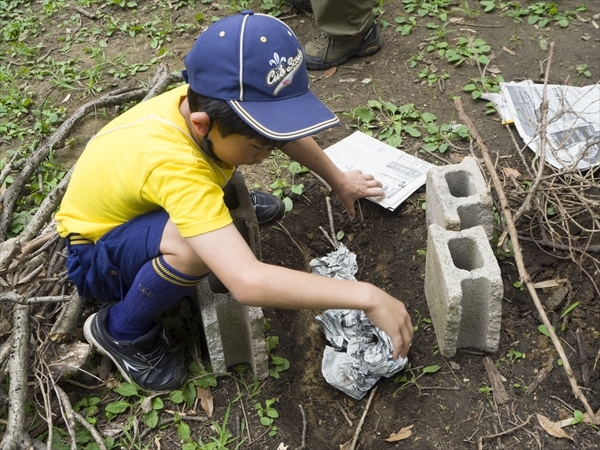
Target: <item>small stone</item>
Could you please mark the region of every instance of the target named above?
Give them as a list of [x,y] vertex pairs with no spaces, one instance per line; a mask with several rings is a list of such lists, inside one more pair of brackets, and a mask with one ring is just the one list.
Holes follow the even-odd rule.
[[555,311],[559,309],[565,300],[570,290],[569,286],[563,285],[556,290],[543,302],[548,310]]

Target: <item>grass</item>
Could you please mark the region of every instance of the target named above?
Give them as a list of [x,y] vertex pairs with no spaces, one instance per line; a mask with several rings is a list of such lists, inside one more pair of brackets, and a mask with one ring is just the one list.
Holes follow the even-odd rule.
[[[12,161],[18,163],[37,149],[77,106],[120,85],[147,83],[156,65],[164,61],[176,69],[181,67],[183,40],[187,48],[201,30],[219,18],[249,7],[275,15],[282,11],[279,0],[233,0],[217,2],[219,9],[211,8],[213,0],[159,0],[152,2],[128,0],[43,0],[39,2],[0,0],[0,136],[1,141],[0,170]],[[181,389],[164,396],[149,398],[134,386],[123,383],[101,400],[97,395],[86,395],[73,406],[92,424],[104,421],[124,423],[123,433],[116,439],[106,438],[108,448],[144,448],[136,435],[137,424],[158,430],[158,417],[168,408],[189,408],[197,402],[198,388],[217,386],[217,380],[198,364],[192,364],[192,379]],[[490,47],[486,42],[450,33],[445,21],[453,12],[449,0],[404,0],[404,12],[393,19],[398,33],[407,36],[422,27],[433,31],[429,45],[410,60],[411,73],[429,84],[448,78],[445,71],[434,72],[422,61],[430,54],[444,59],[443,64],[473,65],[489,63]],[[434,115],[413,105],[378,98],[345,113],[352,126],[397,146],[407,143],[417,144],[417,150],[444,152],[452,140],[468,138],[464,130],[447,123],[440,124]],[[272,434],[276,434],[276,399],[261,394],[262,385],[247,372],[234,375],[242,387],[238,397],[231,401],[224,416],[206,421],[206,435],[196,437],[178,414],[173,425],[189,449],[211,448],[216,449],[235,448],[241,444],[233,439],[228,429],[230,407],[243,400],[255,407],[255,422],[259,422]],[[11,234],[18,234],[28,222],[36,207],[66,173],[52,152],[30,181],[28,194],[21,198],[11,226]],[[555,23],[566,27],[573,14],[546,3],[520,7],[516,2],[485,0],[478,5],[484,13],[497,10],[519,22],[545,27]],[[307,170],[276,152],[269,160],[271,188],[285,200],[302,193],[301,175]],[[400,385],[395,393],[412,386],[419,388],[420,377],[439,371],[439,365],[409,370],[394,380]],[[468,80],[465,90],[476,98],[486,91],[494,92],[498,87],[499,78],[479,78]],[[271,376],[275,378],[290,365],[287,360],[273,353],[277,337],[272,337],[270,346]],[[55,428],[52,449],[69,448],[69,435],[65,429]],[[462,1],[455,11],[472,19],[479,11],[475,2]],[[91,436],[80,431],[77,443],[83,448],[93,448]],[[576,76],[591,78],[589,67],[583,63],[575,66]],[[432,321],[419,315],[416,327],[426,327]],[[516,352],[508,355],[512,363],[522,357]],[[9,186],[13,179],[9,176],[1,182],[3,188]],[[182,323],[172,323],[172,329],[182,329]],[[381,0],[378,6],[382,11],[386,3]],[[576,303],[562,314],[570,314]],[[98,110],[98,115],[113,113]],[[548,334],[543,325],[539,332]]]

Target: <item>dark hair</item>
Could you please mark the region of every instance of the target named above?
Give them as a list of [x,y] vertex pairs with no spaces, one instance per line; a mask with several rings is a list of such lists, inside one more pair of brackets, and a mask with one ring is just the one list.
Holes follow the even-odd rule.
[[264,146],[280,147],[289,141],[280,141],[271,139],[259,133],[248,125],[244,120],[239,117],[226,101],[209,97],[196,93],[189,86],[187,96],[189,107],[192,112],[203,111],[210,117],[211,122],[218,125],[218,129],[222,137],[226,137],[235,134],[241,135],[251,139],[255,139]]

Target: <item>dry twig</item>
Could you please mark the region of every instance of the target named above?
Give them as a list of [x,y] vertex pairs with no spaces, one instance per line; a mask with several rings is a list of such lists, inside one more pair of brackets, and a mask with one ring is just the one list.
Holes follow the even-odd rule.
[[501,210],[506,220],[513,245],[514,255],[521,281],[527,288],[533,300],[542,321],[549,333],[552,341],[556,349],[563,361],[563,366],[575,395],[581,402],[584,406],[587,412],[593,417],[594,413],[578,385],[571,368],[569,362],[548,318],[534,287],[530,276],[524,264],[521,249],[519,244],[517,231],[512,216],[512,212],[501,182],[496,172],[488,149],[469,116],[465,112],[460,98],[455,98],[455,105],[461,119],[468,127],[471,135],[475,140],[481,152],[487,168],[501,203]]
[[354,450],[356,446],[358,439],[360,433],[371,404],[373,398],[379,386],[375,386],[371,392],[366,406],[362,416],[356,429],[350,448],[350,450]]

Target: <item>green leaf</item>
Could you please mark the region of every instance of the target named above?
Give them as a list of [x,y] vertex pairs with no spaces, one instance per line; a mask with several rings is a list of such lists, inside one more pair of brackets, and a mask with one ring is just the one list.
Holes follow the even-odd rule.
[[158,413],[157,411],[153,409],[148,413],[144,414],[143,419],[145,424],[150,428],[154,428],[157,426],[158,422]]
[[434,152],[437,150],[438,146],[437,144],[433,143],[427,143],[422,146],[423,149],[429,152]]
[[375,100],[369,100],[367,103],[370,108],[374,108],[380,110],[384,109],[383,108],[383,104],[379,101]]
[[492,11],[495,7],[495,1],[484,0],[479,3],[484,6],[484,12],[487,12],[485,13]]
[[288,197],[287,197],[283,199],[283,200],[285,207],[285,211],[286,213],[291,211],[293,208],[293,204],[292,200]]
[[577,410],[575,410],[573,414],[574,418],[574,420],[573,424],[578,423],[582,423],[584,420],[584,415],[581,411]]
[[415,127],[410,125],[405,125],[403,129],[406,133],[407,133],[412,137],[419,137],[421,136],[421,132]]
[[402,143],[402,139],[401,135],[398,134],[394,134],[389,137],[386,140],[388,144],[389,145],[393,147],[398,148]]
[[[548,330],[545,325],[542,324],[538,326],[538,328],[539,332],[544,335],[550,337],[550,334]],[[554,326],[553,329],[554,331]]]
[[267,416],[271,418],[275,419],[279,417],[279,415],[277,411],[273,409],[268,409],[267,412]]
[[127,402],[125,401],[117,401],[119,402],[114,402],[107,405],[106,407],[106,411],[115,414],[119,414],[123,412],[128,409],[131,405]]
[[578,306],[579,302],[576,302],[570,306],[561,314],[560,319],[564,318],[567,314],[568,314],[574,309]]
[[302,184],[294,184],[296,185],[292,185],[290,189],[292,193],[297,194],[295,195],[300,195],[303,193],[304,185]]
[[278,336],[268,336],[266,339],[267,353],[271,353],[272,350],[275,349],[278,344],[279,339]]
[[152,408],[155,410],[159,410],[164,408],[164,404],[163,400],[159,397],[154,397],[152,400]]
[[364,107],[359,107],[354,110],[354,116],[355,116],[363,122],[368,124],[369,123],[375,119],[375,114],[371,109]]
[[290,163],[288,167],[288,171],[292,174],[297,174],[302,172],[302,166],[297,162],[294,161]]
[[187,424],[183,422],[179,422],[178,426],[177,427],[180,438],[184,440],[189,441],[191,435],[190,428]]
[[434,114],[427,112],[426,112],[421,115],[422,120],[427,123],[430,123],[436,120],[437,118]]
[[139,395],[137,389],[134,385],[130,383],[124,382],[118,387],[114,389],[115,392],[123,396],[130,396]]
[[194,380],[193,382],[195,386],[204,387],[202,388],[216,387],[217,385],[217,380],[215,376],[211,374],[207,374],[203,376]]
[[170,392],[168,397],[170,401],[176,404],[181,404],[184,400],[183,394],[181,390],[175,390]]
[[437,365],[431,365],[433,366],[428,366],[423,368],[422,372],[425,374],[426,373],[434,373],[440,370],[441,368],[441,366]]
[[260,422],[262,425],[267,427],[271,425],[272,421],[272,419],[268,417],[265,416],[260,418]]
[[183,395],[188,406],[189,407],[191,407],[196,399],[197,393],[195,385],[192,383],[186,383],[183,388]]

